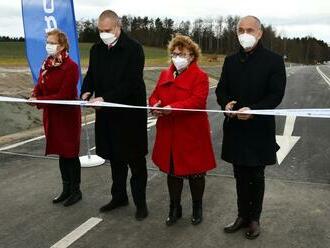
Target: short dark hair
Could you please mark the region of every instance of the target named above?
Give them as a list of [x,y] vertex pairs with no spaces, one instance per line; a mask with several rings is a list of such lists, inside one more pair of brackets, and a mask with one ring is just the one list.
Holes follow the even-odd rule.
[[117,14],[117,13],[111,10],[106,10],[102,12],[99,17],[99,21],[105,19],[105,18],[109,18],[115,20],[120,27],[121,25],[121,19]]

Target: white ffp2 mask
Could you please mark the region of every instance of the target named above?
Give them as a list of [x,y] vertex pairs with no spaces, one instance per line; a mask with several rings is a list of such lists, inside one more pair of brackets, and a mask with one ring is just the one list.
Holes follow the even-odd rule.
[[117,38],[113,33],[109,32],[101,32],[100,35],[100,37],[104,43],[108,46],[116,41]]
[[240,34],[238,37],[238,39],[242,47],[245,49],[253,48],[257,41],[256,37],[250,34],[244,33],[245,34]]
[[174,57],[176,58],[172,58],[172,61],[177,70],[180,71],[187,68],[189,64],[189,62],[187,58],[179,57]]
[[57,52],[58,45],[56,44],[51,44],[47,43],[46,46],[46,48],[45,48],[48,55],[48,56],[52,56],[56,54]]

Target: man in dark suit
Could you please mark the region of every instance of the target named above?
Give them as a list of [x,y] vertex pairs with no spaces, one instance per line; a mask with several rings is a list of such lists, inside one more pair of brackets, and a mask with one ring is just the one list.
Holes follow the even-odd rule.
[[[145,157],[147,153],[147,111],[134,109],[102,108],[96,110],[95,136],[96,148],[96,154],[105,159],[109,159],[111,166],[113,183],[111,188],[112,200],[100,209],[101,212],[111,211],[116,208],[128,205],[128,199],[126,189],[126,182],[129,166],[132,175],[130,182],[133,199],[137,209],[135,216],[137,220],[141,220],[147,217],[148,213],[146,202],[146,194],[147,174],[146,161]],[[145,61],[143,49],[141,45],[136,41],[128,37],[121,28],[121,24],[120,19],[116,13],[110,10],[106,10],[100,16],[98,22],[98,28],[101,40],[93,45],[90,51],[90,58],[88,70],[84,80],[81,92],[82,99],[87,100],[95,93],[94,98],[89,101],[93,102],[108,102],[142,106],[146,106],[146,90],[143,78],[144,61]]]
[[[263,116],[240,114],[226,114],[223,127],[222,159],[233,164],[237,193],[238,216],[235,221],[224,228],[224,232],[231,233],[247,226],[246,238],[253,239],[260,235],[260,217],[262,209],[265,185],[264,169],[268,165],[276,164],[276,153],[279,147],[276,143],[275,120],[274,116]],[[262,26],[259,19],[253,16],[246,16],[240,20],[237,26],[237,35],[241,46],[239,52],[226,58],[224,63],[220,80],[216,89],[217,101],[223,110],[237,110],[242,113],[247,110],[268,109],[274,109],[280,104],[284,95],[286,83],[286,75],[283,57],[264,48],[261,42],[262,33]]]

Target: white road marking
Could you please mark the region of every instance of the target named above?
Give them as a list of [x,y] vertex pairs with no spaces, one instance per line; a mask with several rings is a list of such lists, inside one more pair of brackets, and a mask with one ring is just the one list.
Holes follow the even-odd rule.
[[276,136],[276,140],[280,147],[279,151],[277,153],[277,157],[279,166],[290,152],[294,146],[299,140],[301,137],[296,136],[292,136],[296,119],[296,117],[294,116],[287,116],[286,118],[283,136],[279,136],[279,135]]
[[[46,135],[41,135],[43,136],[40,136],[33,138],[23,141],[13,144],[3,147],[0,148],[0,151],[3,151],[15,148],[21,146],[25,144],[30,143],[34,141],[40,140],[46,137],[44,136]],[[86,125],[89,125],[95,122],[96,121],[90,121],[92,122],[88,122]],[[86,124],[82,124],[82,126],[86,126],[84,125]]]
[[218,81],[216,79],[209,77],[210,87],[210,89],[212,89],[216,87],[217,87]]
[[157,121],[157,118],[152,117],[149,119],[148,117],[148,121],[147,128],[149,129],[147,129],[149,132],[151,127],[156,125]]
[[33,138],[20,142],[10,145],[0,148],[0,151],[3,151],[18,147],[31,142],[43,139],[46,136],[44,135],[41,136]]
[[154,179],[154,178],[158,176],[158,171],[156,171],[153,175],[149,177],[147,181],[149,182]]
[[330,87],[330,78],[320,70],[319,66],[316,67],[316,68],[318,72],[321,76],[326,82]]
[[102,221],[102,219],[93,217],[89,219],[84,223],[67,235],[51,247],[52,248],[66,248],[70,246],[73,243],[80,238],[90,230]]
[[286,119],[285,127],[284,130],[284,134],[282,135],[287,136],[291,136],[293,133],[295,123],[296,119],[296,117],[294,116],[288,116]]
[[1,154],[11,155],[24,157],[35,158],[47,159],[58,160],[58,158],[57,157],[49,156],[34,155],[23,153],[10,152],[6,151],[0,151],[0,155]]

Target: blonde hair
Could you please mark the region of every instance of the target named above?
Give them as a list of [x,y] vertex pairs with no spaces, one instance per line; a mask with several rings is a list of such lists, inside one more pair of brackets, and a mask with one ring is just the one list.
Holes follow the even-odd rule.
[[59,29],[54,29],[49,32],[47,32],[47,37],[53,35],[57,37],[59,45],[63,47],[67,51],[69,51],[69,43],[67,35],[62,31]]
[[194,57],[194,61],[197,61],[201,56],[201,50],[198,44],[193,41],[189,36],[182,35],[180,34],[176,34],[169,43],[168,46],[168,50],[169,54],[172,54],[176,47],[177,48],[180,50],[184,49],[185,47]]

